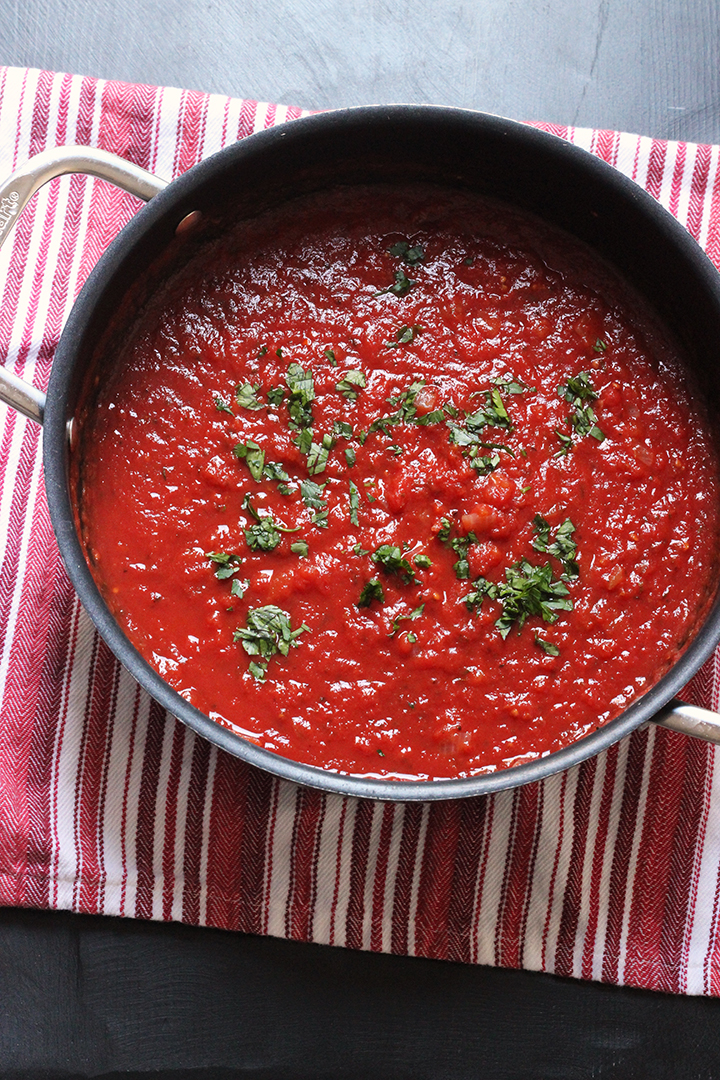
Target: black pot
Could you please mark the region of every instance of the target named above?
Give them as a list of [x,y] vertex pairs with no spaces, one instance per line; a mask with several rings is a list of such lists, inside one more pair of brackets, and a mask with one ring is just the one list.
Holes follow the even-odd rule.
[[124,228],[91,273],[71,313],[57,349],[47,399],[5,373],[0,398],[44,423],[44,466],[49,507],[60,550],[72,582],[95,625],[113,652],[147,691],[171,713],[224,750],[285,779],[349,795],[400,801],[456,798],[500,790],[544,778],[593,756],[649,720],[720,742],[720,717],[676,702],[664,709],[713,651],[720,638],[720,599],[716,600],[685,652],[666,675],[616,719],[563,749],[529,763],[467,779],[405,782],[344,775],[295,762],[258,747],[213,721],[182,699],[138,653],[111,615],[91,575],[78,538],[68,482],[68,437],[83,381],[97,341],[128,290],[148,266],[175,243],[177,226],[197,210],[207,217],[251,215],[295,196],[340,184],[418,180],[458,187],[502,200],[534,214],[591,246],[643,296],[681,347],[711,416],[719,414],[720,378],[717,351],[720,340],[720,275],[685,229],[641,189],[605,163],[558,138],[507,120],[464,110],[418,106],[383,106],[333,112],[307,118],[256,134],[203,161],[169,185],[105,153],[77,148],[43,153],[0,188],[0,241],[31,194],[46,180],[62,172],[81,171],[108,179],[151,202]]

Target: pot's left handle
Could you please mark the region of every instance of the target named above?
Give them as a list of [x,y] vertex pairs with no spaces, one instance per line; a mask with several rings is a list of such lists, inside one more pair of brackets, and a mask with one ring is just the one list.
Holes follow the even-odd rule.
[[[0,245],[1,247],[24,207],[41,186],[55,177],[73,173],[87,174],[107,181],[146,202],[166,187],[168,182],[117,156],[99,149],[80,146],[47,149],[33,157],[0,186]],[[36,422],[43,423],[45,394],[28,384],[0,365],[0,400]]]

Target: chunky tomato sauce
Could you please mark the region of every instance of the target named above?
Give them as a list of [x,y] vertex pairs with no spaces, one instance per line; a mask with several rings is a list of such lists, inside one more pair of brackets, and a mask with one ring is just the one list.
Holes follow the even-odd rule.
[[714,592],[718,526],[718,464],[708,426],[666,344],[607,271],[575,244],[503,208],[459,194],[375,188],[314,197],[234,229],[202,250],[146,307],[117,347],[113,368],[85,408],[76,473],[78,512],[90,565],[114,614],[145,657],[189,702],[261,746],[314,765],[360,774],[440,778],[502,768],[558,749],[612,718],[657,680],[681,652]]

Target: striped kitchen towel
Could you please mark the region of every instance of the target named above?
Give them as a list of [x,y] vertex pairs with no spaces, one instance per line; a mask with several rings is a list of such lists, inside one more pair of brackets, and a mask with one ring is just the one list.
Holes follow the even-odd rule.
[[[429,805],[382,804],[327,795],[273,779],[211,747],[158,708],[115,662],[79,605],[60,562],[43,493],[39,427],[0,406],[0,903],[189,922],[363,949],[524,968],[685,993],[720,994],[720,770],[708,745],[650,726],[563,775],[496,796]],[[121,84],[31,70],[0,70],[0,173],[5,175],[46,147],[77,143],[103,147],[170,179],[231,141],[302,114],[296,109],[169,89]],[[10,369],[44,389],[62,324],[90,268],[139,204],[103,182],[70,176],[46,186],[26,211],[0,256],[0,357]],[[604,158],[660,199],[720,265],[718,147],[663,142],[617,132],[546,128]],[[718,707],[720,671],[716,657],[693,682],[696,703]]]

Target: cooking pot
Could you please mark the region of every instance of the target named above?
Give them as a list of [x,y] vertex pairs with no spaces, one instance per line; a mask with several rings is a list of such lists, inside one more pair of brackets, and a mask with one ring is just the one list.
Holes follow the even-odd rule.
[[595,755],[649,720],[685,733],[720,743],[720,716],[674,699],[720,641],[720,600],[718,596],[685,652],[661,680],[614,720],[556,753],[500,771],[456,780],[400,781],[345,775],[292,761],[255,745],[217,723],[189,704],[144,660],[115,621],[91,576],[77,532],[67,477],[74,413],[93,351],[105,327],[140,274],[162,254],[192,241],[194,225],[208,219],[222,223],[223,216],[251,216],[301,194],[352,183],[427,181],[494,197],[538,216],[589,245],[642,295],[680,346],[712,418],[720,405],[720,275],[685,229],[650,196],[607,164],[558,138],[507,120],[470,111],[426,106],[380,106],[325,113],[258,133],[210,157],[170,184],[111,154],[82,147],[49,150],[32,159],[0,188],[0,244],[29,199],[48,179],[76,171],[104,179],[148,202],[115,239],[91,273],[72,310],[56,351],[47,397],[0,367],[0,399],[44,426],[44,468],[49,510],[66,569],[94,624],[113,652],[144,688],[171,713],[224,750],[285,779],[349,795],[391,800],[435,800],[475,795],[536,781]]

